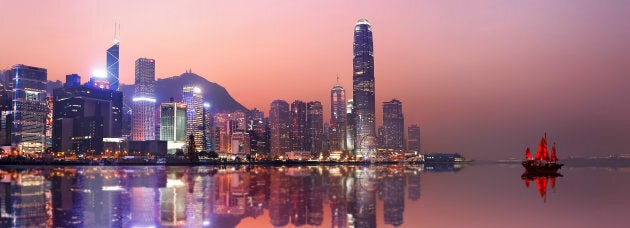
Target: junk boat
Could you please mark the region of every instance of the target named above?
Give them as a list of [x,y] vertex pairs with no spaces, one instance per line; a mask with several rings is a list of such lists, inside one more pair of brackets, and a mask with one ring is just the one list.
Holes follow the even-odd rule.
[[549,156],[547,144],[547,137],[545,132],[545,136],[541,139],[536,156],[532,158],[529,146],[526,150],[526,159],[522,163],[526,170],[526,173],[536,175],[544,175],[555,174],[564,164],[559,163],[556,155],[556,151],[555,142],[552,147],[551,152],[551,156]]

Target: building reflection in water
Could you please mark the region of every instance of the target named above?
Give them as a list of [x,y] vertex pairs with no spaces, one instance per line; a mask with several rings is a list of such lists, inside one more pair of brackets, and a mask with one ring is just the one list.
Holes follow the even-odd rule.
[[[235,227],[244,219],[262,216],[267,213],[269,224],[258,224],[258,226],[285,226],[376,227],[377,221],[394,226],[404,225],[405,202],[420,201],[420,177],[422,172],[447,172],[458,171],[461,167],[441,165],[437,166],[408,166],[398,165],[376,166],[312,166],[266,167],[262,166],[192,167],[75,167],[32,169],[0,168],[0,226],[105,227]],[[377,200],[381,201],[382,208],[377,208]]]

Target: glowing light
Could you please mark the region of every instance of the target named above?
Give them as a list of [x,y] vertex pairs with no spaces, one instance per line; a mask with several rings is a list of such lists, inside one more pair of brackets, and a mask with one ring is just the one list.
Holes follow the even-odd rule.
[[104,70],[93,70],[92,75],[92,77],[97,78],[107,78],[107,72]]
[[207,102],[203,104],[203,107],[208,108],[210,107],[210,103],[207,103]]
[[142,101],[146,101],[154,103],[156,102],[156,99],[155,98],[141,97],[136,97],[132,99],[134,103],[135,102]]
[[104,191],[122,191],[125,189],[121,187],[123,186],[103,186],[102,189]]
[[198,87],[194,87],[193,91],[195,92],[193,93],[201,93],[201,89]]

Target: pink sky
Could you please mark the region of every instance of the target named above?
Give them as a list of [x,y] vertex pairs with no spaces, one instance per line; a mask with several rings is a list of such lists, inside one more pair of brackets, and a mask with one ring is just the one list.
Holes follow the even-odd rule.
[[329,92],[338,73],[350,98],[352,87],[352,27],[358,18],[367,18],[372,23],[374,35],[377,114],[380,118],[381,102],[396,98],[403,102],[406,124],[418,123],[422,128],[424,149],[429,152],[459,152],[476,159],[521,157],[526,146],[534,147],[544,131],[548,131],[550,140],[558,142],[560,157],[627,153],[630,136],[630,63],[630,15],[630,3],[617,1],[371,1],[132,1],[0,1],[0,29],[0,70],[18,63],[47,68],[49,80],[64,80],[66,74],[79,73],[85,81],[93,69],[105,68],[105,50],[113,43],[114,23],[121,23],[121,83],[133,84],[134,60],[141,57],[156,58],[157,78],[179,75],[189,68],[196,73],[224,86],[234,98],[247,107],[267,111],[273,99],[296,100],[320,100],[329,113]]

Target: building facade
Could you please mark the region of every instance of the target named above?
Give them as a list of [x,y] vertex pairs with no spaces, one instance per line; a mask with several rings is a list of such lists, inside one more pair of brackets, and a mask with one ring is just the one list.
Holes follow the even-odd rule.
[[98,88],[85,85],[76,85],[75,83],[67,82],[64,87],[55,89],[53,93],[54,106],[53,123],[53,150],[57,152],[71,152],[79,154],[96,155],[104,152],[104,138],[112,138],[121,137],[122,123],[122,92]]
[[291,105],[291,150],[296,151],[309,151],[307,132],[307,105],[304,101],[295,100]]
[[187,128],[186,135],[194,135],[196,151],[200,151],[203,150],[203,100],[201,90],[199,87],[189,86],[183,86],[183,103],[186,104],[187,110]]
[[346,123],[347,119],[345,89],[338,83],[331,89],[331,105],[329,139],[329,146],[331,151],[345,151],[347,147],[346,146]]
[[12,104],[11,112],[12,116],[11,137],[11,145],[17,147],[20,152],[27,153],[40,153],[45,150],[46,142],[46,126],[47,108],[48,110],[46,95],[47,70],[42,68],[18,64],[5,72],[10,81],[8,90],[10,90]]
[[307,103],[307,143],[308,151],[314,156],[324,155],[323,141],[323,108],[321,102],[317,101],[312,101]]
[[270,143],[270,154],[271,158],[277,158],[284,155],[287,152],[291,151],[291,140],[290,136],[291,132],[291,116],[289,108],[289,104],[285,101],[281,100],[276,100],[272,102],[270,111],[269,112]]
[[408,133],[407,148],[409,152],[417,152],[417,154],[421,154],[421,130],[419,126],[415,124],[414,124],[408,127]]
[[115,40],[114,44],[106,51],[106,57],[107,79],[109,82],[109,86],[111,90],[117,91],[119,86],[119,44],[118,40]]
[[155,140],[155,109],[156,101],[154,93],[155,75],[155,59],[140,58],[135,61],[135,89],[133,101],[132,122],[132,127],[131,138],[135,141],[140,141]]
[[404,131],[404,119],[402,107],[402,102],[396,99],[391,99],[393,100],[387,102],[383,102],[383,127],[384,133],[382,141],[383,143],[383,148],[386,149],[401,150],[405,148]]
[[177,149],[181,149],[185,144],[187,137],[186,138],[187,122],[187,109],[186,105],[182,103],[171,102],[169,103],[162,103],[160,106],[160,141],[167,141],[167,149],[169,154],[175,153]]
[[374,155],[376,141],[375,126],[375,88],[374,65],[373,42],[371,24],[365,19],[359,19],[354,28],[353,61],[353,95],[354,105],[353,109],[356,132],[355,143],[355,155],[357,158],[368,159]]

